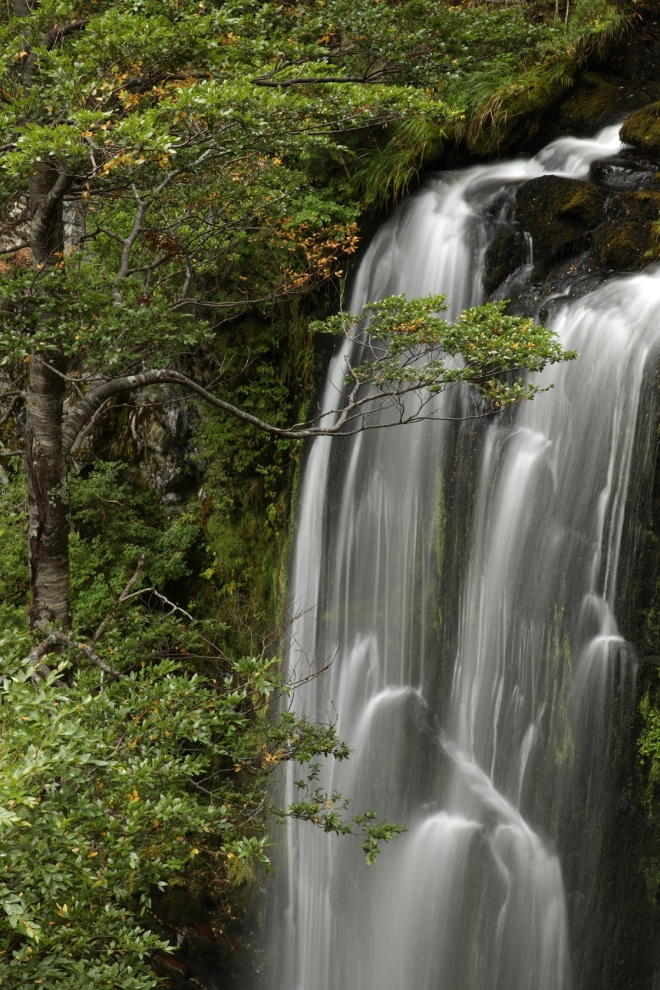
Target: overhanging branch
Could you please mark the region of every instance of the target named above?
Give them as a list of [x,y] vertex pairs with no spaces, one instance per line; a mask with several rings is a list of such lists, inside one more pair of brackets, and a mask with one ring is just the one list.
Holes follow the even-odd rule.
[[[332,413],[326,413],[306,424],[298,424],[289,428],[275,426],[220,398],[200,384],[177,371],[162,369],[154,369],[103,382],[91,389],[69,414],[63,426],[63,455],[68,459],[75,448],[77,438],[105,403],[116,396],[151,386],[169,384],[178,385],[207,403],[250,425],[269,435],[285,439],[296,440],[321,436],[352,435],[368,430],[435,419],[461,422],[467,419],[482,418],[495,410],[485,410],[472,416],[446,417],[423,411],[431,398],[430,394],[421,398],[417,409],[409,412],[403,407],[403,398],[414,391],[421,396],[423,389],[407,382],[398,390],[384,390],[359,397],[355,394],[342,409],[333,410],[337,415],[328,426],[317,425],[324,418],[329,418]],[[386,409],[395,410],[396,416],[392,422],[375,421],[374,414]],[[370,403],[373,408],[365,408]]]

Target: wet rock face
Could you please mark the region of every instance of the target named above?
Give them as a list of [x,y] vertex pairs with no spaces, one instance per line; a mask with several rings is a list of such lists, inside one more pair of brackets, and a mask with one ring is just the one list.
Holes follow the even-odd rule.
[[496,289],[503,282],[525,262],[525,238],[523,230],[517,225],[510,223],[501,223],[487,249],[484,263],[483,286],[485,296],[490,296]]
[[607,188],[619,190],[639,190],[649,188],[660,188],[660,166],[657,162],[624,155],[605,160],[597,160],[590,165],[590,177],[592,181]]

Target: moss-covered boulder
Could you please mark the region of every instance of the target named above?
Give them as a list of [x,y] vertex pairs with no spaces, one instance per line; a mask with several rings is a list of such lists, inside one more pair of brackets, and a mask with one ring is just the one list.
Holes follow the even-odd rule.
[[634,113],[625,121],[620,131],[621,140],[626,143],[632,145],[648,154],[660,155],[660,101],[647,105]]
[[535,269],[537,274],[545,271],[553,262],[582,250],[588,242],[588,235],[605,220],[608,192],[603,188],[576,180],[555,176],[544,176],[524,183],[519,189],[516,197],[515,218],[522,227],[531,234],[533,240]]
[[578,69],[578,62],[567,55],[562,61],[548,66],[535,66],[522,72],[515,84],[506,86],[493,93],[489,100],[477,108],[464,128],[457,130],[457,137],[463,139],[468,150],[473,154],[486,157],[500,154],[511,147],[522,148],[540,134],[543,114],[572,86],[574,77]]
[[630,93],[630,83],[624,79],[606,75],[598,72],[586,72],[575,88],[563,102],[559,111],[559,128],[562,133],[575,133],[580,134],[591,133],[609,124],[621,119],[623,115],[639,104]]
[[656,189],[640,189],[642,190],[621,192],[611,199],[609,212],[610,216],[615,215],[640,221],[650,221],[654,222],[660,220],[660,190]]
[[594,252],[599,264],[604,270],[622,272],[639,271],[658,259],[659,251],[652,246],[657,240],[652,223],[633,220],[603,224],[596,232],[594,238]]
[[[571,92],[562,102],[558,111],[558,129],[560,133],[589,134],[618,121],[624,116],[644,105],[660,99],[660,82],[646,79],[642,81],[634,81],[625,74],[621,75],[594,71],[588,71],[582,75]],[[619,67],[625,70],[626,66]]]
[[607,222],[600,226],[594,236],[593,243],[596,260],[605,270],[621,272],[638,271],[657,261],[660,255],[660,239],[658,231],[658,221],[660,217],[660,192],[656,189],[644,189],[635,191],[622,191],[612,195],[608,201]]

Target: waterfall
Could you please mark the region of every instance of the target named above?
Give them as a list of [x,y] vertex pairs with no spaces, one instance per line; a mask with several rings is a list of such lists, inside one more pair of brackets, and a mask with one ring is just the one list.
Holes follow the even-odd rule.
[[[307,824],[288,824],[270,916],[265,985],[271,990],[566,990],[607,986],[607,896],[597,876],[607,846],[611,799],[607,779],[634,689],[635,661],[616,624],[617,584],[646,364],[659,344],[660,276],[654,272],[614,279],[580,300],[560,300],[552,324],[566,347],[580,351],[579,360],[543,373],[553,390],[493,421],[433,422],[314,442],[308,453],[301,489],[290,589],[298,618],[289,647],[289,668],[300,676],[334,658],[328,672],[307,682],[296,694],[297,712],[332,722],[353,751],[350,761],[325,767],[321,785],[351,798],[352,812],[375,808],[380,816],[408,826],[408,832],[382,852],[375,867],[366,869],[352,840],[324,835]],[[534,158],[439,175],[403,204],[377,234],[360,266],[351,306],[390,294],[446,293],[452,316],[481,300],[481,267],[490,232],[483,207],[511,185],[550,172],[585,179],[590,161],[618,151],[617,128],[608,128],[591,141],[562,138]],[[333,408],[342,385],[344,354],[340,351],[331,365],[323,407]],[[467,391],[437,400],[448,417],[469,414],[473,400]],[[289,770],[287,797],[294,800],[294,770]]]

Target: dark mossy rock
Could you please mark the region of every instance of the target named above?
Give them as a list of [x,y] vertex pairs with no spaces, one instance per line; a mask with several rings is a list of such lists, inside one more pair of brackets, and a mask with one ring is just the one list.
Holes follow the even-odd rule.
[[630,105],[629,87],[625,80],[607,76],[597,72],[587,72],[561,106],[559,114],[559,128],[565,133],[592,133],[603,127],[620,119],[636,105]]
[[605,219],[608,194],[606,190],[598,186],[558,176],[545,176],[525,182],[518,191],[516,198],[515,220],[531,234],[533,239],[535,272],[540,275],[556,260],[581,251],[588,245],[590,233]]
[[657,240],[652,223],[633,220],[625,220],[604,224],[596,231],[593,244],[596,257],[600,265],[606,270],[620,272],[639,271],[658,259],[659,251],[653,250],[652,245]]
[[525,262],[525,237],[523,232],[519,227],[509,224],[501,224],[490,242],[486,252],[484,261],[483,282],[484,295],[487,297],[514,272]]
[[660,155],[660,101],[649,104],[632,114],[624,123],[621,129],[620,134],[622,141],[649,154]]
[[592,134],[606,126],[617,122],[632,111],[653,100],[660,99],[660,82],[647,82],[642,86],[633,84],[629,79],[592,71],[584,74],[571,93],[563,102],[559,110],[558,123],[560,133]]
[[618,194],[610,200],[609,216],[615,215],[640,221],[650,221],[654,222],[660,220],[660,189],[643,189],[638,191],[626,191]]

